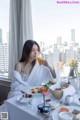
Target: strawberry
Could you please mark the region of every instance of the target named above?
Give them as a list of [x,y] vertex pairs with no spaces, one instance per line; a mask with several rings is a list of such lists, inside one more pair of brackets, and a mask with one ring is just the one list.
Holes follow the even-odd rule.
[[40,90],[42,94],[47,95],[49,92],[46,88],[42,87],[41,86]]
[[27,92],[25,96],[27,99],[29,95],[28,94]]

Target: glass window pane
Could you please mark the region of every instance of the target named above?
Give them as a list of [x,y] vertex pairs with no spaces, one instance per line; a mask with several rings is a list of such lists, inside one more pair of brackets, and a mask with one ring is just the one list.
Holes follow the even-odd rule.
[[38,41],[40,43],[43,57],[45,58],[43,59],[47,59],[51,66],[57,62],[60,61],[66,62],[69,59],[80,59],[80,24],[80,1],[76,2],[76,0],[74,2],[70,1],[67,2],[69,3],[62,2],[64,3],[59,2],[60,0],[59,1],[55,0],[31,0],[32,10],[33,28],[33,32],[34,40]]
[[5,0],[7,1],[3,0],[0,0],[0,78],[2,76],[3,77],[7,77],[8,75],[8,56],[9,50],[8,52],[9,48],[8,50],[9,36],[9,6],[10,0]]

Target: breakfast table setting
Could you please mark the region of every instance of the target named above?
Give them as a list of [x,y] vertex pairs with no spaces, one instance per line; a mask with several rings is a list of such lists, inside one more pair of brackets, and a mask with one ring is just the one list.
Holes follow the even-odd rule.
[[43,83],[39,86],[34,86],[21,91],[22,94],[14,97],[7,100],[6,101],[5,103],[7,107],[9,116],[9,120],[80,120],[80,78],[79,74],[77,75],[75,70],[75,61],[69,61],[70,64],[70,68],[69,66],[65,66],[64,69],[61,63],[59,68],[58,66],[58,71],[56,71],[57,75],[57,77],[53,82],[52,80],[48,82]]
[[63,82],[63,80],[59,82],[51,81],[47,82],[49,83],[44,83],[40,86],[35,86],[30,88],[30,92],[29,90],[20,91],[22,92],[22,96],[18,96],[11,98],[7,100],[6,101],[6,105],[8,110],[9,116],[9,120],[30,120],[28,119],[33,120],[80,120],[80,81],[79,83],[75,82],[77,81],[77,78],[73,79],[74,78],[68,78],[68,79],[67,83],[65,78]]

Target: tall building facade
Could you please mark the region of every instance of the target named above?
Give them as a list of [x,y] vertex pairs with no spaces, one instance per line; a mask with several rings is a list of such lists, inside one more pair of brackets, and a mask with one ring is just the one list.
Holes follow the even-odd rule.
[[2,29],[0,29],[0,43],[2,43]]
[[71,42],[74,42],[75,44],[75,29],[71,29]]
[[58,37],[57,38],[57,45],[61,45],[62,43],[62,37],[60,36]]
[[0,76],[3,75],[5,75],[5,73],[8,73],[8,44],[5,44],[1,43],[0,46]]

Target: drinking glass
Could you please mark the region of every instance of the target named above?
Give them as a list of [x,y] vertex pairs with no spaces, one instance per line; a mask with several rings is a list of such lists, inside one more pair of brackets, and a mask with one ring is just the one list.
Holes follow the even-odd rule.
[[76,93],[79,94],[80,94],[80,79],[76,79],[75,84]]

